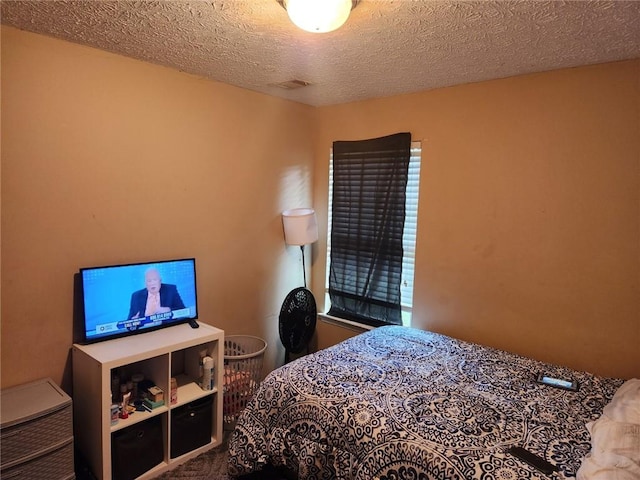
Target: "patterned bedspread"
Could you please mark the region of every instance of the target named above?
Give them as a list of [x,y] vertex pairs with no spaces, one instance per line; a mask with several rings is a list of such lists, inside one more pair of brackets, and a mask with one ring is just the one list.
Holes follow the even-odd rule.
[[[470,479],[513,480],[550,478],[507,453],[508,446],[521,445],[560,467],[556,479],[572,478],[592,446],[585,424],[598,418],[622,381],[597,377],[421,330],[402,327],[381,327],[319,352],[305,356],[270,373],[238,420],[230,441],[229,472],[236,476],[259,470],[266,464],[283,465],[297,473],[300,480],[329,479],[385,480]],[[558,377],[574,377],[581,385],[577,393],[535,383],[539,371]]]

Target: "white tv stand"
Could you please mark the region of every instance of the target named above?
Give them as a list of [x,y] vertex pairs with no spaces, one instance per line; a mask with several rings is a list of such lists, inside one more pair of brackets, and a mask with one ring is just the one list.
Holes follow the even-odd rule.
[[[162,424],[163,461],[137,478],[150,478],[174,467],[220,444],[222,440],[222,403],[224,331],[200,322],[200,327],[194,330],[187,323],[158,330],[87,345],[73,344],[73,407],[76,445],[88,462],[93,472],[99,480],[112,479],[111,450],[112,434],[155,416],[160,416]],[[116,369],[123,369],[129,374],[141,372],[164,391],[165,404],[148,412],[136,412],[127,419],[119,419],[117,424],[111,425],[110,409],[111,405],[111,387],[112,371]],[[171,436],[172,414],[175,409],[207,396],[212,396],[212,433],[211,442],[175,458],[171,458]],[[215,362],[215,381],[213,390],[202,390],[196,381],[199,373],[200,352],[204,349]],[[170,404],[170,377],[178,378],[178,400],[175,405]]]

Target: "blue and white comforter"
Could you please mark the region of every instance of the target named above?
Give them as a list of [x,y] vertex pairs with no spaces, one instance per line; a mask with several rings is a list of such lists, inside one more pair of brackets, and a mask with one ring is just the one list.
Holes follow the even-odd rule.
[[[550,478],[507,453],[508,446],[521,445],[560,467],[556,479],[572,478],[592,445],[585,424],[598,418],[622,381],[597,377],[421,330],[402,327],[380,327],[317,353],[305,356],[270,373],[238,420],[230,441],[229,456],[229,474],[238,475],[260,470],[266,463],[286,466],[302,480],[327,479],[383,480],[475,479],[498,480],[544,479]],[[540,370],[552,376],[577,379],[580,384],[578,393],[537,384],[534,379]]]

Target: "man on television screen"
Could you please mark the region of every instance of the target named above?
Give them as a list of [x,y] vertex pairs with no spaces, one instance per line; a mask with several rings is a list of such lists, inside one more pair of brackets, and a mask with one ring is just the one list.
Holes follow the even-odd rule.
[[137,319],[160,313],[167,313],[173,310],[184,309],[184,304],[178,292],[176,285],[168,284],[163,284],[159,271],[155,268],[149,268],[145,273],[145,282],[146,288],[134,292],[131,297],[131,303],[128,319]]

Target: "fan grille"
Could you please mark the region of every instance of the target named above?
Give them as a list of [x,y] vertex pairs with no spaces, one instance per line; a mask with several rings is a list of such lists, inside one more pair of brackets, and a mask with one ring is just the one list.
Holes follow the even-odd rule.
[[289,353],[299,353],[307,346],[315,331],[317,310],[315,299],[310,291],[302,286],[289,292],[283,303],[279,318],[279,328],[280,338],[288,354]]

